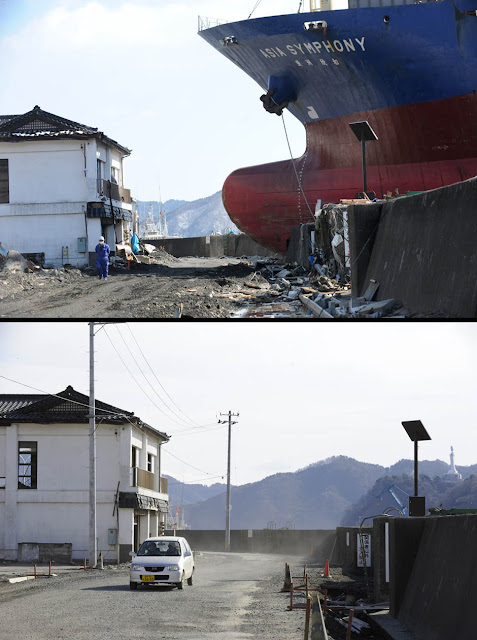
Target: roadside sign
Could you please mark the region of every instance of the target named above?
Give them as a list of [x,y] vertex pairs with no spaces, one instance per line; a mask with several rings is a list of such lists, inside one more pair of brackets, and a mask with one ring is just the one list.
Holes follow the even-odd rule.
[[366,562],[366,567],[371,567],[371,534],[361,534],[357,533],[357,567],[364,567],[364,559]]

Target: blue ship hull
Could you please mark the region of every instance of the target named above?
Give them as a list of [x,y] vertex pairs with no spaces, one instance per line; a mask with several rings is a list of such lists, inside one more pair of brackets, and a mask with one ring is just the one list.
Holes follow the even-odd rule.
[[[349,121],[368,120],[380,139],[370,145],[369,187],[380,196],[389,191],[423,190],[466,179],[477,173],[477,89],[477,0],[440,0],[417,4],[353,9],[269,17],[221,25],[199,32],[202,37],[257,82],[267,94],[261,98],[266,108],[279,114],[285,107],[304,124],[307,130],[307,151],[297,162],[305,191],[311,202],[319,198],[326,201],[353,196],[360,190],[360,159],[359,145],[348,127]],[[238,170],[224,183],[224,202],[230,216],[240,228],[268,246],[285,249],[290,226],[303,220],[302,204],[297,196],[297,184],[290,163],[274,163],[267,165]],[[315,22],[312,32],[304,27]]]

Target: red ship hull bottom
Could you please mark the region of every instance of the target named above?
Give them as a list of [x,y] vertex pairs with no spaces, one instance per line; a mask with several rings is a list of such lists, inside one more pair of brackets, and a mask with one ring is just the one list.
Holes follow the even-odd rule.
[[232,173],[225,182],[223,189],[224,205],[232,221],[245,233],[264,246],[281,253],[286,253],[291,228],[305,222],[312,222],[316,202],[338,202],[343,198],[352,198],[363,189],[361,155],[361,146],[350,129],[349,123],[364,120],[369,122],[379,139],[367,144],[367,175],[368,191],[374,190],[378,197],[410,191],[425,191],[462,181],[477,175],[477,130],[474,123],[477,117],[477,96],[471,95],[441,101],[358,113],[342,118],[320,121],[306,125],[307,147],[303,156],[294,162],[306,199],[303,195],[291,160],[240,169]]

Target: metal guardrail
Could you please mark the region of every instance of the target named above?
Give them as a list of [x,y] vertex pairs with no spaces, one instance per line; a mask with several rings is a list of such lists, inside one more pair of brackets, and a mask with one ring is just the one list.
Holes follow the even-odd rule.
[[198,32],[228,23],[229,21],[212,18],[198,16]]

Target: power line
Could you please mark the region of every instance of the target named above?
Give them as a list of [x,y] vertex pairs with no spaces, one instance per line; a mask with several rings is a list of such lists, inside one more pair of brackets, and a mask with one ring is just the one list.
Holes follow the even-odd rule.
[[105,334],[107,337],[116,353],[132,378],[141,390],[155,407],[168,419],[173,421],[180,425],[177,421],[173,418],[167,415],[162,408],[158,406],[155,402],[148,394],[143,387],[138,381],[134,375],[130,370],[127,365],[124,361],[120,353],[117,349],[108,333],[105,328]]
[[222,477],[222,476],[210,474],[192,465],[191,465],[180,458],[171,453],[171,452],[164,449],[164,452],[178,460],[187,466],[188,466],[196,470],[209,476],[216,477]]
[[[190,428],[192,425],[185,423],[185,421],[172,409],[169,406],[157,392],[143,371],[136,358],[134,354],[129,347],[118,327],[117,328],[120,336],[129,353],[134,361],[140,372],[155,394],[168,410],[180,420],[183,422],[186,427]],[[144,360],[145,358],[143,354]]]
[[[145,390],[143,386],[136,378],[125,362],[120,353],[114,344],[105,328],[105,333],[113,348],[120,359],[123,365],[141,390],[152,403],[165,417],[178,425],[184,433],[175,433],[174,436],[196,433],[202,433],[204,427],[208,427],[213,423],[209,423],[195,427],[185,423],[174,411],[174,414],[183,422],[179,422],[169,415],[159,406],[156,403]],[[140,368],[139,365],[137,365],[141,373],[146,379],[149,385],[150,384],[145,375]],[[120,336],[123,340],[127,349],[131,352],[121,333]],[[158,396],[161,401],[165,404],[163,400]],[[168,429],[167,425],[162,428]],[[158,395],[155,391],[152,386],[154,392]]]
[[131,329],[129,324],[126,324],[132,336],[134,341],[145,361],[147,365],[151,371],[154,377],[167,396],[180,412],[191,422],[199,426],[194,420],[190,418],[181,410],[168,393],[160,381],[157,377],[154,371],[147,360]]
[[[194,428],[194,430],[174,434],[175,437],[194,435],[195,434],[200,435],[206,432],[224,428],[225,427],[220,427],[214,426],[216,427],[206,428]],[[203,425],[203,427],[206,427],[210,425],[208,425]]]
[[221,476],[213,476],[206,478],[202,478],[188,482],[181,482],[179,481],[171,483],[170,481],[167,486],[173,486],[179,484],[184,484],[189,485],[200,482],[204,480],[207,480],[215,478],[222,478],[222,480],[225,476],[223,475],[219,475]]

